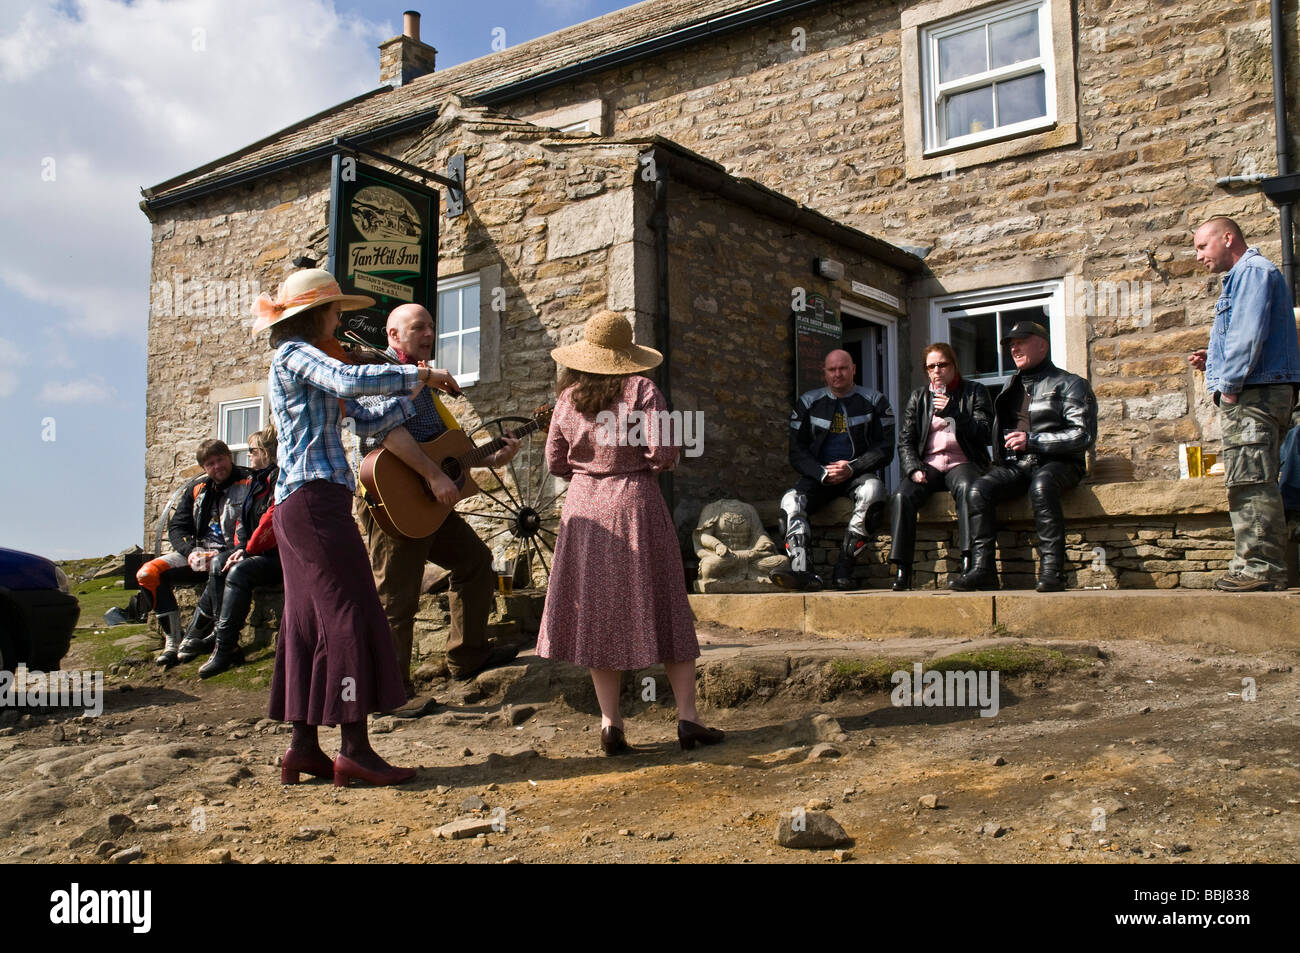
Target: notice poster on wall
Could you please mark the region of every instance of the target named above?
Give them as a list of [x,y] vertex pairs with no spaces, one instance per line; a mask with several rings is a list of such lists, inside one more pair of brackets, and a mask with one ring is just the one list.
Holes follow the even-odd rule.
[[826,355],[834,349],[841,347],[842,335],[842,322],[823,295],[813,294],[807,297],[806,306],[801,310],[792,309],[795,337],[795,396],[824,385],[823,368]]
[[360,162],[351,156],[337,155],[333,159],[329,248],[329,268],[345,293],[363,294],[376,299],[376,305],[360,311],[343,313],[339,333],[349,329],[377,348],[387,348],[385,326],[388,314],[400,304],[415,303],[424,306],[436,318],[439,194],[434,189]]

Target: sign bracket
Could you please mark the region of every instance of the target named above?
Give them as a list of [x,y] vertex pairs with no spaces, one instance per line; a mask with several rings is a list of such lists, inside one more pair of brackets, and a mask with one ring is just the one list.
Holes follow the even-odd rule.
[[461,153],[451,157],[448,163],[448,175],[444,176],[405,162],[399,159],[355,143],[343,137],[335,137],[332,144],[338,153],[349,153],[367,156],[384,162],[402,171],[426,181],[430,180],[443,186],[448,190],[447,201],[447,217],[457,217],[464,212],[465,155]]

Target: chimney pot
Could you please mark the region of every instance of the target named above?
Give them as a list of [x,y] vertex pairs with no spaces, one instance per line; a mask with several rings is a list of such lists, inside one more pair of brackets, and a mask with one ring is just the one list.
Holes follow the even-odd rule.
[[380,44],[380,83],[394,87],[405,85],[420,77],[434,72],[436,63],[436,50],[419,39],[420,12],[409,10],[404,12],[403,34],[389,39]]

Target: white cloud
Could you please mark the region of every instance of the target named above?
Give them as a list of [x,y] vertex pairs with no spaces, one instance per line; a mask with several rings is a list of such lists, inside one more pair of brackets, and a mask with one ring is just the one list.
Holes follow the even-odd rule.
[[42,402],[78,404],[85,405],[108,402],[117,399],[117,390],[100,375],[88,375],[79,377],[71,377],[62,381],[51,381],[46,383],[38,395],[38,401]]
[[27,10],[14,32],[0,38],[0,79],[6,82],[23,79],[43,69],[49,60],[54,48],[53,36],[37,27],[38,13],[33,10]]
[[41,320],[58,321],[89,337],[125,336],[143,342],[148,316],[150,226],[139,208],[139,187],[154,185],[235,150],[308,115],[379,85],[377,44],[390,35],[389,27],[338,13],[328,0],[155,0],[78,0],[32,0],[22,16],[0,19],[0,180],[6,187],[6,228],[0,234],[0,281],[21,296],[51,309]]
[[15,368],[20,364],[20,357],[17,347],[13,342],[5,338],[0,338],[0,398],[8,397],[16,391],[19,385],[19,377]]

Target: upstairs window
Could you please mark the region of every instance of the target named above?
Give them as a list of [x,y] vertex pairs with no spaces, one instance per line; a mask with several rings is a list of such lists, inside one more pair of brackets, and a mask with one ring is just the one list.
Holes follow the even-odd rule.
[[1051,126],[1056,120],[1056,93],[1050,13],[1047,0],[1033,0],[990,8],[921,29],[921,46],[926,155]]

